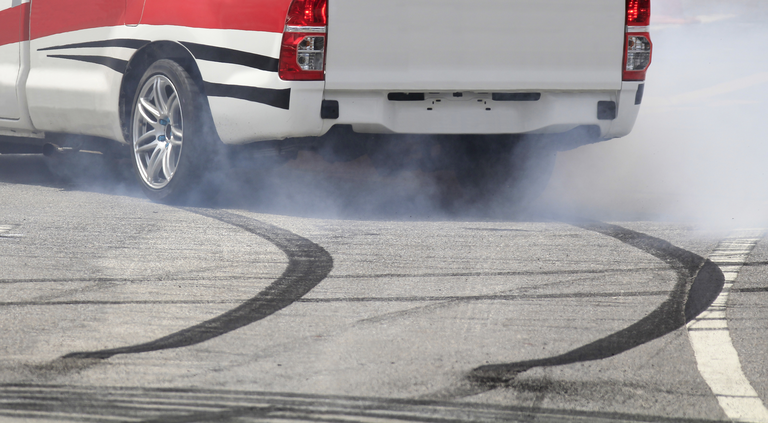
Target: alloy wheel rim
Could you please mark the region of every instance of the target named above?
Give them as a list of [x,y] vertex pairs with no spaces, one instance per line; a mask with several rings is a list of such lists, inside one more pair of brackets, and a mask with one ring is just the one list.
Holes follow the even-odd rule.
[[181,156],[183,143],[183,114],[177,91],[170,79],[162,75],[155,75],[148,80],[141,89],[136,105],[133,123],[133,150],[139,174],[143,182],[152,189],[160,189],[168,185],[176,173]]

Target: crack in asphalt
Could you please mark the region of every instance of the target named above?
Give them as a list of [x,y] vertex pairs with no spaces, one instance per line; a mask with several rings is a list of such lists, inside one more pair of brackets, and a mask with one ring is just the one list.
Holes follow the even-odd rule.
[[[632,272],[639,273],[655,269],[648,267],[638,267],[633,269],[576,270],[538,271],[503,271],[469,272],[419,273],[409,274],[401,273],[360,275],[356,274],[350,275],[328,275],[326,279],[353,279],[406,278],[440,278],[463,277],[492,277],[566,275],[595,274],[600,275],[617,273],[624,274]],[[234,276],[215,276],[181,277],[158,276],[154,277],[128,278],[99,277],[95,278],[40,278],[18,279],[0,279],[0,285],[35,283],[80,283],[84,282],[105,283],[126,283],[167,282],[193,282],[206,281],[211,282],[273,280],[275,276],[251,276],[238,275]],[[277,264],[277,262],[265,262],[271,264]]]
[[[614,299],[625,298],[666,296],[669,291],[650,291],[646,292],[616,292],[594,293],[542,294],[503,294],[444,296],[415,296],[393,297],[339,297],[317,298],[302,298],[295,301],[297,303],[403,303],[428,302],[479,301],[510,301],[548,299],[569,299],[602,298]],[[205,300],[131,300],[119,301],[97,300],[35,301],[0,302],[0,307],[27,307],[60,306],[103,305],[111,306],[126,305],[200,305],[223,304],[241,304],[248,299],[234,300]]]

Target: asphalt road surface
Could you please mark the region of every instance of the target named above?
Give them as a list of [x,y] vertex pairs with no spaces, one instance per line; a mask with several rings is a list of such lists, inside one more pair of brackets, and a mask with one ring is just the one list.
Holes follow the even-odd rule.
[[[43,156],[0,156],[0,416],[1,421],[174,421],[489,421],[493,422],[710,421],[762,421],[768,394],[765,360],[768,349],[766,277],[768,246],[761,231],[706,230],[679,223],[590,220],[536,209],[524,214],[447,211],[430,194],[429,182],[416,174],[382,179],[362,163],[333,167],[303,155],[268,179],[241,169],[229,171],[230,187],[205,206],[168,207],[145,200],[124,166],[103,167],[84,158],[70,170],[50,165]],[[691,335],[727,334],[737,354],[736,365],[724,358],[727,348],[697,344]],[[707,349],[715,353],[715,369],[731,387],[723,394],[716,379],[706,379]],[[726,293],[725,319],[706,318],[707,309]]]

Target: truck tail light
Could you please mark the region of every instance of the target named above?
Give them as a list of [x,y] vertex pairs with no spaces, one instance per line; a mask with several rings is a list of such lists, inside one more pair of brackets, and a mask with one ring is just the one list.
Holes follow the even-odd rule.
[[626,9],[627,13],[626,20],[627,31],[625,41],[623,81],[640,81],[645,80],[647,70],[651,62],[652,54],[652,43],[646,27],[650,26],[651,6],[651,0],[626,0]]
[[648,33],[627,33],[626,40],[625,68],[623,75],[623,80],[628,81],[640,81],[645,80],[647,69],[651,62],[652,48],[652,44]]
[[284,80],[324,80],[325,54],[327,31],[327,0],[293,0],[288,10],[281,48],[279,66],[279,77]]
[[627,0],[627,13],[626,26],[640,26],[642,27],[650,25],[651,5],[651,0]]

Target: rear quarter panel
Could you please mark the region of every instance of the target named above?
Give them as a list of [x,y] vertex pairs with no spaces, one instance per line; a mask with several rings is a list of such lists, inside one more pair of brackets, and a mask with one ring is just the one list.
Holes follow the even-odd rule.
[[[34,124],[40,130],[102,136],[123,142],[119,112],[120,90],[126,67],[138,50],[156,41],[172,41],[184,46],[203,45],[214,51],[231,50],[277,59],[289,0],[146,0],[139,15],[133,3],[130,16],[125,14],[126,0],[34,0],[31,14],[31,69],[26,88]],[[226,142],[244,142],[256,135],[273,136],[276,132],[289,127],[287,120],[292,114],[275,107],[235,97],[210,97],[209,101],[219,128],[225,131],[222,137]],[[281,82],[275,71],[263,70],[214,56],[197,59],[198,66],[206,84],[280,90],[288,87],[288,83]],[[266,118],[266,127],[259,133],[257,125]]]

